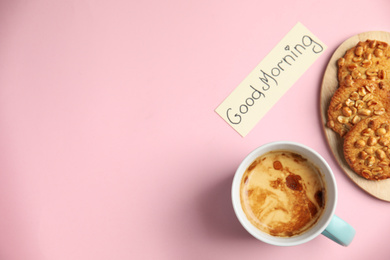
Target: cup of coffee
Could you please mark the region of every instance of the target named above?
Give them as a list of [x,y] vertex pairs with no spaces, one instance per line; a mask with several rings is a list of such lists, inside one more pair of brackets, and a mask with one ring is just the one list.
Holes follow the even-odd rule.
[[337,185],[332,171],[327,163],[316,151],[299,143],[282,141],[269,143],[256,149],[247,156],[239,166],[235,174],[232,185],[232,202],[236,216],[245,229],[254,237],[266,243],[279,246],[292,246],[301,244],[309,241],[321,234],[329,238],[340,245],[347,246],[351,243],[355,235],[355,229],[346,222],[334,214],[337,202]]

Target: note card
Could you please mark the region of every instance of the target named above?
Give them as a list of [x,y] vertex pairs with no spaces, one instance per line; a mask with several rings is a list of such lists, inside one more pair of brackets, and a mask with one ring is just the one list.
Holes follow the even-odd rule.
[[242,136],[246,136],[260,120],[283,95],[302,75],[326,49],[325,45],[306,28],[301,23],[297,23],[288,33],[239,85],[215,110],[218,114]]

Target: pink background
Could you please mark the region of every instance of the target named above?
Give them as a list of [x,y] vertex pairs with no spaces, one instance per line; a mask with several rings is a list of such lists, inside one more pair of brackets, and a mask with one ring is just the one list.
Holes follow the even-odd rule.
[[[262,1],[167,1],[37,0],[1,0],[0,8],[0,259],[10,260],[127,259],[286,259],[389,259],[390,205],[367,194],[352,183],[340,169],[326,144],[319,115],[319,92],[324,70],[333,51],[346,39],[361,32],[379,30],[390,31],[390,2],[386,0],[357,0],[353,2],[336,0]],[[233,212],[230,199],[230,187],[234,172],[242,159],[258,145],[277,140],[298,141],[317,150],[329,163],[334,170],[339,190],[339,198],[336,214],[354,226],[357,234],[349,248],[342,247],[321,236],[306,244],[288,248],[269,246],[251,237],[240,225]],[[328,46],[327,50],[292,87],[244,139],[213,111],[298,21]]]

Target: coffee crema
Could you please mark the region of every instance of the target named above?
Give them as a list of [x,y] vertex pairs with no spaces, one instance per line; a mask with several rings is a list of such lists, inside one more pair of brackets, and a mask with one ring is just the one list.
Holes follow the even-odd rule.
[[324,210],[326,201],[326,187],[320,170],[308,160],[300,155],[289,151],[280,150],[269,152],[257,158],[246,170],[242,178],[240,188],[240,198],[242,207],[244,212],[251,223],[260,230],[273,236],[284,237],[290,237],[298,235],[310,229],[320,218]]

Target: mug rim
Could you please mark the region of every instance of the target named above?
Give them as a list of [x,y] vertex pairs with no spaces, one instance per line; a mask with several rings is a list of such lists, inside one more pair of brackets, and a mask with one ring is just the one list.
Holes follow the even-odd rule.
[[[303,144],[289,141],[275,141],[261,145],[252,151],[242,160],[235,173],[232,184],[231,197],[234,211],[241,225],[254,237],[259,240],[272,245],[281,246],[292,246],[302,244],[310,241],[322,233],[330,222],[335,212],[337,201],[337,184],[332,169],[321,155],[313,149]],[[242,176],[249,165],[258,157],[270,151],[283,149],[299,153],[316,165],[319,168],[325,182],[326,188],[326,203],[324,211],[322,215],[315,225],[301,234],[291,237],[281,237],[273,236],[256,228],[248,219],[242,209],[240,195],[240,187]]]

